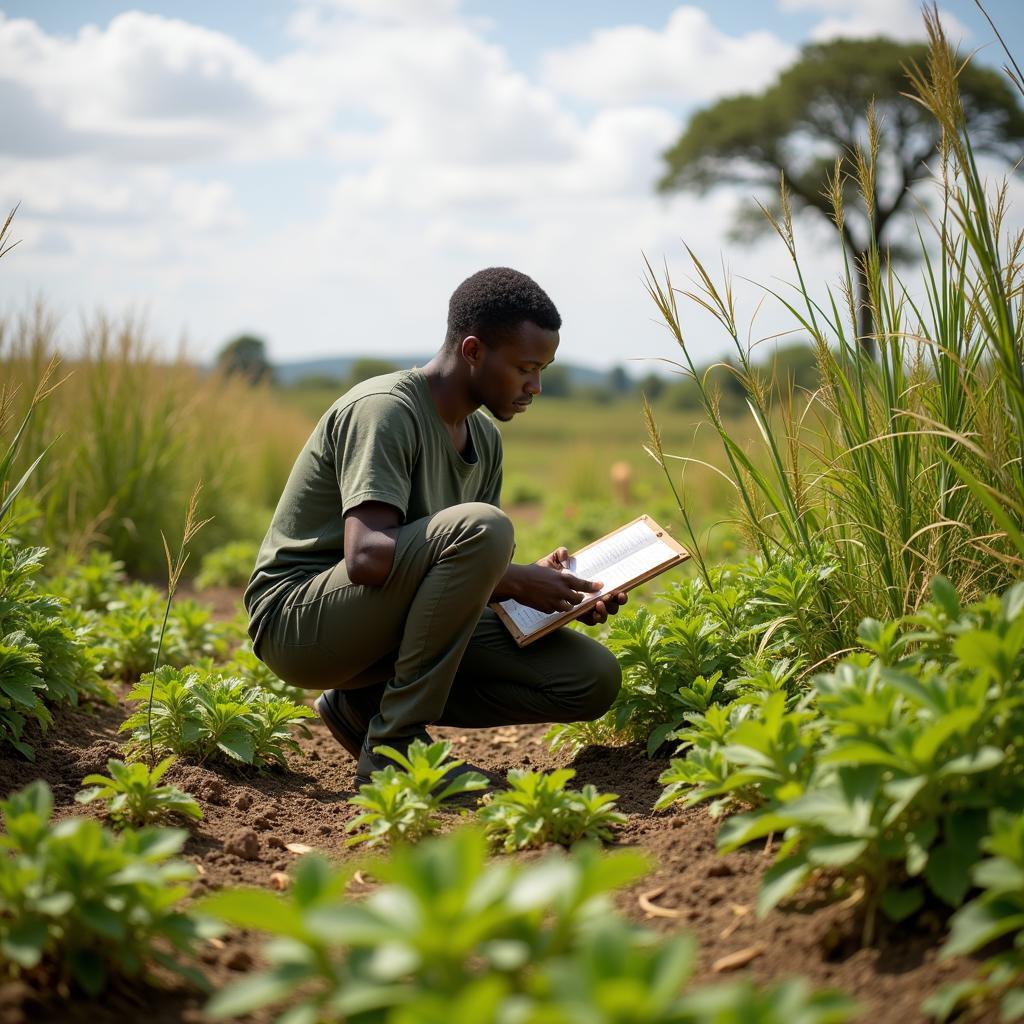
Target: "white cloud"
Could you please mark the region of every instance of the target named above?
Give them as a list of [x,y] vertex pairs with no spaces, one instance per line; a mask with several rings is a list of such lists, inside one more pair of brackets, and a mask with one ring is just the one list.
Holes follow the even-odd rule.
[[119,158],[161,162],[225,156],[267,156],[296,151],[324,116],[301,89],[229,36],[175,19],[130,11],[114,18],[105,29],[88,24],[72,37],[48,35],[33,21],[0,17],[0,153],[35,156],[93,152]]
[[687,105],[724,95],[760,89],[769,83],[795,56],[795,49],[770,32],[758,31],[735,37],[717,30],[704,10],[683,5],[673,12],[663,30],[658,31],[639,25],[624,25],[596,31],[588,40],[546,55],[543,64],[543,80],[558,92],[599,103],[637,103],[654,102]]
[[[779,0],[781,9],[788,12],[805,11],[818,12],[827,16],[813,28],[811,35],[814,40],[821,41],[839,37],[867,38],[881,35],[905,41],[919,41],[927,38],[920,4],[915,0]],[[940,15],[948,37],[955,42],[966,40],[970,33],[963,24],[949,11],[940,9]]]

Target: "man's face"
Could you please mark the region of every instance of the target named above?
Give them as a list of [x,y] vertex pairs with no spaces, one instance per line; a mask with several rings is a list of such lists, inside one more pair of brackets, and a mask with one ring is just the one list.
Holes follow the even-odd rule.
[[524,321],[516,327],[507,330],[499,342],[492,347],[482,346],[480,358],[471,363],[471,385],[473,389],[473,398],[486,408],[499,421],[510,421],[516,413],[523,412],[537,394],[541,393],[541,371],[553,361],[559,341],[558,331],[544,329],[529,321]]

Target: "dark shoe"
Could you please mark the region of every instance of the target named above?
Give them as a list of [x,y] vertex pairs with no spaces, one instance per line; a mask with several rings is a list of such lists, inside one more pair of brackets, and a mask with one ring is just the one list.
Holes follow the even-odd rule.
[[[354,783],[357,789],[371,782],[371,774],[376,771],[381,771],[389,765],[399,768],[393,760],[382,753],[375,753],[369,746],[369,739],[366,739],[358,756],[358,761]],[[505,788],[505,782],[500,776],[467,762],[451,769],[445,775],[440,788],[446,787],[457,777],[472,772],[482,775],[488,782],[488,788]],[[434,741],[424,732],[421,734],[384,744],[405,753],[410,745],[418,739],[428,744]]]
[[314,701],[314,708],[322,721],[341,746],[355,759],[359,759],[369,723],[347,699],[344,692],[334,689],[325,691]]

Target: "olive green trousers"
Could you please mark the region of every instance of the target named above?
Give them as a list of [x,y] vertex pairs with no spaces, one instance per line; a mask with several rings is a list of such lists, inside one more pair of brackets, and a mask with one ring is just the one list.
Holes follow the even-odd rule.
[[508,567],[514,546],[514,531],[508,516],[492,505],[474,502],[455,506],[399,528],[392,570],[382,586],[357,585],[349,580],[344,560],[295,587],[272,613],[259,642],[258,656],[284,681],[303,688],[358,690],[359,706],[368,709],[370,746],[412,736],[431,724],[473,728],[512,724],[593,720],[610,708],[622,679],[617,659],[601,644],[577,631],[562,628],[521,650],[486,602]]

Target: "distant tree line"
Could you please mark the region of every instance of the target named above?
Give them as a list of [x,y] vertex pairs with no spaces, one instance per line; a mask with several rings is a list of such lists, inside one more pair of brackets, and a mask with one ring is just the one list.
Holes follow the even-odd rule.
[[[700,405],[696,382],[680,375],[649,373],[638,379],[630,376],[623,366],[615,366],[602,375],[589,374],[583,382],[571,366],[556,363],[544,371],[542,381],[544,396],[555,399],[568,398],[604,402],[637,397],[642,393],[662,407],[682,409],[696,408]],[[766,377],[780,395],[791,388],[809,390],[816,388],[818,379],[814,353],[808,343],[794,343],[779,347],[761,366]],[[254,386],[275,383],[274,369],[268,359],[264,340],[250,335],[243,335],[228,341],[218,356],[217,367],[220,372],[241,377]],[[386,359],[374,357],[359,357],[353,361],[346,375],[312,374],[297,380],[288,386],[297,389],[334,389],[340,394],[364,380],[401,369],[398,365]],[[723,409],[742,408],[744,401],[744,390],[726,360],[708,363],[697,371],[720,393]]]

